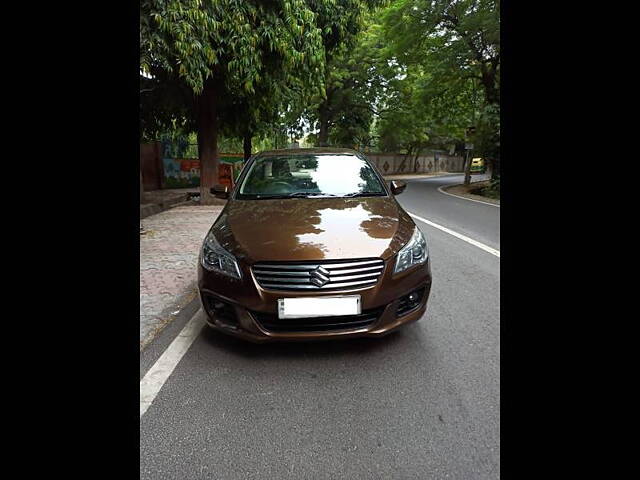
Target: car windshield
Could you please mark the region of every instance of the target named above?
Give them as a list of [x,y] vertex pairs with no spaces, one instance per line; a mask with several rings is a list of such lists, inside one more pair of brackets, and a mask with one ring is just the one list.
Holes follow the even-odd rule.
[[241,185],[236,198],[245,199],[316,197],[380,196],[387,194],[377,174],[367,162],[355,155],[341,154],[309,154],[307,155],[290,155],[257,157],[252,164]]

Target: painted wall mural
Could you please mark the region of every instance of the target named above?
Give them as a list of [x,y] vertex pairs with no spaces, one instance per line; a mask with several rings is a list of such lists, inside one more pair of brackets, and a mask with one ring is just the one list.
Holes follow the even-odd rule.
[[[164,188],[188,188],[199,187],[200,183],[200,163],[198,159],[188,158],[163,158],[164,176]],[[222,185],[230,185],[236,181],[243,165],[243,154],[220,154],[219,182]]]

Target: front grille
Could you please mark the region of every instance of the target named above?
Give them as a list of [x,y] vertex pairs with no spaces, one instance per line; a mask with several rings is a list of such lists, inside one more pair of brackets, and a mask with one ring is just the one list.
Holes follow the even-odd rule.
[[261,262],[253,265],[252,270],[260,286],[265,289],[284,290],[336,290],[368,287],[376,284],[384,268],[384,262],[380,259],[331,260],[313,262],[287,262],[271,263]]
[[352,330],[352,329],[365,328],[373,324],[380,316],[384,308],[365,311],[358,315],[316,317],[308,318],[280,319],[277,314],[273,314],[260,312],[250,312],[254,318],[265,330],[276,333],[297,332],[329,331]]

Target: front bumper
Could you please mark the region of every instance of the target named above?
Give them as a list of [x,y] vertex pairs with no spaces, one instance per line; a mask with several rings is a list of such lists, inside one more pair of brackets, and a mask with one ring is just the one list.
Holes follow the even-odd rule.
[[[202,303],[208,325],[221,332],[254,342],[326,340],[360,337],[379,337],[387,334],[404,325],[418,320],[424,315],[431,287],[431,277],[430,260],[424,265],[413,268],[396,276],[392,275],[394,258],[386,261],[384,270],[377,284],[369,287],[335,291],[287,291],[267,290],[259,286],[248,266],[242,266],[243,280],[234,280],[206,270],[199,265],[198,270],[198,284]],[[325,329],[321,331],[271,331],[265,328],[257,318],[260,314],[277,316],[277,299],[283,298],[314,296],[353,295],[360,294],[363,311],[376,311],[376,319],[364,327],[333,329]],[[417,306],[405,314],[397,315],[398,306],[401,298],[411,292],[424,287],[424,292]],[[227,303],[231,311],[229,315],[221,316],[214,314],[208,306],[211,298]]]

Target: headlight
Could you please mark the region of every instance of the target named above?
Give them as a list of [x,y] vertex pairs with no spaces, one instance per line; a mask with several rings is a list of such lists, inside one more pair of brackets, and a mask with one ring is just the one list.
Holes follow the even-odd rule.
[[209,231],[203,243],[201,254],[201,264],[205,269],[227,275],[237,279],[241,279],[241,274],[236,259],[219,244],[212,231]]
[[413,266],[425,263],[428,257],[428,250],[425,238],[417,226],[409,242],[398,252],[394,273],[399,273]]

